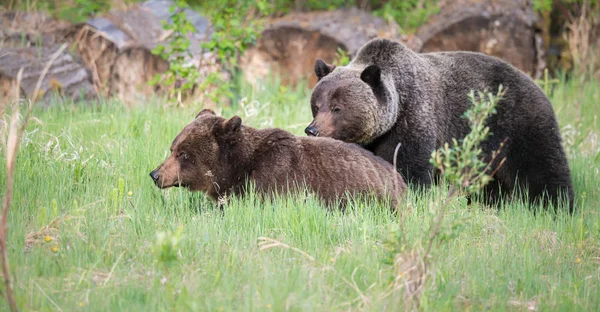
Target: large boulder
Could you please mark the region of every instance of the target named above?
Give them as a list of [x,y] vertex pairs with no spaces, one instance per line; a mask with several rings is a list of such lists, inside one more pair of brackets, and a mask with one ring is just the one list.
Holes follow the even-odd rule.
[[320,11],[288,14],[282,17],[265,20],[267,24],[256,45],[248,49],[245,54],[241,57],[240,64],[245,77],[249,82],[254,83],[265,78],[271,73],[279,74],[284,84],[295,84],[302,80],[308,80],[311,87],[316,83],[316,77],[313,69],[316,58],[321,58],[330,63],[335,61],[338,49],[345,51],[351,58],[360,47],[369,40],[378,37],[383,37],[393,39],[399,39],[399,27],[393,22],[387,22],[364,11],[354,8],[331,11]]
[[[158,44],[167,44],[172,38],[172,32],[164,30],[162,26],[162,22],[172,22],[171,14],[169,10],[174,1],[168,0],[154,0],[132,5],[126,10],[113,10],[101,16],[96,17],[76,26],[76,31],[73,37],[85,65],[91,70],[94,84],[103,94],[115,96],[128,104],[142,102],[148,96],[159,90],[161,86],[153,87],[147,84],[157,74],[161,74],[168,70],[170,62],[151,52]],[[189,50],[191,57],[186,56],[187,66],[194,66],[203,73],[219,69],[215,64],[215,56],[203,50],[201,44],[211,37],[211,28],[208,20],[193,10],[185,9],[186,18],[195,26],[197,32],[186,35],[191,43]]]
[[440,11],[411,34],[401,35],[397,24],[378,18],[367,12],[355,8],[325,11],[293,13],[277,18],[269,19],[256,45],[248,50],[241,58],[240,63],[246,80],[253,83],[265,78],[271,73],[279,74],[284,84],[294,84],[302,80],[308,80],[310,88],[316,83],[316,77],[312,71],[316,58],[321,58],[330,63],[335,62],[337,49],[341,49],[347,52],[351,58],[362,45],[372,38],[380,37],[403,41],[410,48],[418,52],[451,51],[459,50],[481,52],[504,59],[535,78],[540,77],[546,65],[543,39],[537,29],[537,17],[529,0],[496,0],[492,1],[472,0],[439,0]]
[[[31,98],[43,69],[51,58],[59,48],[69,30],[70,24],[55,20],[43,13],[5,12],[0,14],[0,24],[2,28],[0,32],[0,103],[4,105],[21,97]],[[79,58],[67,50],[63,50],[54,61],[45,76],[40,87],[40,96],[37,100],[43,100],[47,105],[51,101],[53,96],[60,96],[76,101],[94,98],[97,94],[95,89],[91,83],[90,73],[82,64]],[[18,71],[23,68],[22,79],[19,84],[16,82]],[[17,85],[20,85],[20,89],[17,93]]]
[[534,78],[539,78],[546,66],[542,37],[537,28],[538,18],[532,7],[531,1],[525,0],[498,0],[492,1],[470,0],[440,0],[441,11],[418,29],[409,43],[412,49],[421,52],[454,51],[459,50],[481,52],[490,55],[496,56],[509,62]]

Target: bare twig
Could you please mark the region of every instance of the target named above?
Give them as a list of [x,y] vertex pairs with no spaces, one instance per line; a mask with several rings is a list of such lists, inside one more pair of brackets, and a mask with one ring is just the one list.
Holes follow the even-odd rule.
[[[449,194],[441,207],[438,217],[431,233],[430,239],[423,258],[427,257],[431,249],[434,239],[438,232],[441,227],[441,222],[444,216],[445,210],[451,200],[459,194],[459,190],[456,186],[452,185],[450,188]],[[467,180],[471,180],[471,182],[481,179],[483,176],[491,167],[500,153],[507,139],[505,139],[500,145],[496,151],[492,153],[491,159],[483,170],[475,178],[471,177]],[[492,178],[502,166],[507,158],[504,157],[499,163],[490,175]]]
[[[492,156],[490,160],[486,166],[472,181],[476,181],[482,178],[490,169],[492,165],[496,160],[496,159],[500,153],[505,144],[508,140],[507,136],[500,144],[497,150],[492,153]],[[494,177],[498,170],[502,167],[506,160],[506,157],[503,157],[497,166],[492,172],[489,176]]]
[[423,256],[424,260],[429,254],[434,241],[441,227],[441,224],[444,217],[446,208],[449,204],[452,199],[458,194],[458,189],[454,185],[450,187],[450,191],[448,195],[440,209],[440,211],[432,230],[431,231],[430,239],[429,240],[428,245]]
[[64,50],[68,44],[63,44],[48,61],[41,74],[36,85],[32,98],[29,99],[29,105],[20,127],[18,127],[19,119],[20,85],[22,78],[23,68],[20,69],[17,75],[17,98],[13,106],[12,116],[10,122],[6,146],[7,183],[6,186],[6,191],[3,203],[2,216],[0,223],[0,258],[2,262],[2,271],[5,283],[6,293],[6,298],[12,312],[18,311],[12,287],[6,244],[7,234],[7,221],[8,211],[11,204],[14,181],[14,171],[16,159],[18,152],[19,142],[25,129],[33,108],[33,106],[40,92],[42,82],[53,63],[56,59]]

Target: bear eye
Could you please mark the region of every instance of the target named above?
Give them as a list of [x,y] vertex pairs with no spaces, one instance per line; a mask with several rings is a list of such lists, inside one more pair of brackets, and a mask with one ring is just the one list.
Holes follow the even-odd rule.
[[180,152],[177,156],[177,157],[182,159],[185,160],[189,157],[188,156],[185,152]]
[[338,107],[336,107],[331,110],[334,112],[340,112],[341,109]]

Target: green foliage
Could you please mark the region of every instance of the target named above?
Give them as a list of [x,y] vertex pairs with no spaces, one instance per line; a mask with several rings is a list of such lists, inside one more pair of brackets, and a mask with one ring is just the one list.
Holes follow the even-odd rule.
[[[239,71],[237,61],[240,55],[244,53],[250,45],[254,44],[262,31],[263,23],[258,17],[269,15],[272,8],[266,0],[261,0],[254,2],[229,0],[225,1],[218,1],[214,0],[203,2],[204,11],[210,13],[213,30],[212,36],[210,40],[202,44],[203,48],[217,55],[219,63],[225,67],[230,73],[234,74]],[[219,77],[219,73],[215,72],[211,72],[207,76],[199,88],[203,91],[213,86],[213,90],[209,95],[212,101],[217,102],[219,97],[224,96],[231,98],[233,97],[232,89],[234,85],[230,82],[225,82]]]
[[293,10],[309,11],[316,10],[332,10],[344,7],[348,7],[354,5],[356,1],[340,0],[323,1],[317,0],[274,0],[272,2],[277,12],[283,12],[287,13]]
[[557,4],[561,6],[567,6],[576,5],[580,6],[585,4],[589,4],[592,9],[597,8],[598,0],[533,0],[532,5],[533,5],[533,9],[542,13],[552,11],[554,5]]
[[[58,18],[66,20],[75,23],[83,22],[89,18],[109,10],[113,2],[112,0],[72,0],[68,1],[62,0],[45,0],[40,1],[22,0],[8,0],[1,4],[0,3],[0,8],[4,8],[8,10],[16,10],[33,11],[40,10],[49,12]],[[125,2],[130,2],[134,0],[125,0]]]
[[[212,27],[212,37],[206,42],[202,43],[202,48],[216,55],[217,61],[231,73],[237,72],[238,68],[237,59],[250,45],[255,43],[262,29],[262,22],[256,17],[268,15],[271,7],[266,0],[261,0],[256,2],[238,1],[205,1],[201,3],[201,9],[210,19]],[[217,71],[208,73],[202,78],[197,68],[187,65],[188,61],[192,56],[189,51],[190,41],[185,35],[196,30],[186,17],[183,8],[189,8],[185,0],[178,0],[171,8],[173,23],[164,23],[164,30],[173,31],[172,37],[167,46],[160,45],[152,52],[170,60],[170,68],[164,75],[155,77],[151,83],[155,84],[161,82],[169,87],[179,81],[183,83],[175,87],[170,95],[171,99],[181,100],[181,93],[191,89],[196,85],[200,93],[210,90],[209,97],[216,103],[221,96],[232,97],[232,84],[223,80]],[[202,59],[199,66],[206,66],[211,60]]]
[[336,58],[333,63],[334,65],[339,66],[343,66],[347,65],[350,61],[350,57],[347,51],[338,47],[337,50],[336,54]]
[[164,265],[170,265],[175,262],[178,258],[178,254],[181,242],[183,238],[183,228],[179,227],[174,232],[170,231],[162,232],[156,232],[156,240],[154,246],[154,254],[158,262]]
[[489,175],[488,164],[482,161],[482,151],[479,145],[490,135],[489,128],[485,125],[488,117],[496,112],[496,105],[501,100],[503,95],[502,86],[500,86],[497,94],[470,91],[469,98],[473,104],[472,108],[465,112],[464,117],[468,119],[468,123],[471,130],[460,142],[453,138],[452,146],[447,143],[441,148],[432,153],[430,161],[443,175],[450,185],[474,194],[478,193],[493,178]]
[[549,96],[551,94],[552,86],[557,84],[560,83],[560,79],[551,79],[549,76],[549,72],[547,67],[545,70],[544,68],[544,74],[543,79],[539,79],[535,81],[543,90],[545,94]]
[[417,0],[392,0],[390,1],[386,1],[382,7],[373,11],[375,15],[386,18],[391,18],[397,22],[406,32],[414,30],[423,24],[432,16],[438,13],[440,9],[438,4],[438,0],[427,1]]
[[217,53],[220,62],[233,69],[237,66],[237,59],[250,45],[255,43],[261,32],[263,24],[257,17],[267,15],[270,13],[271,8],[268,1],[262,0],[255,2],[226,0],[228,1],[211,1],[204,1],[205,11],[210,13],[213,32],[211,40],[202,45],[209,51]]
[[172,33],[166,45],[159,45],[151,51],[153,54],[158,55],[169,61],[169,69],[163,74],[157,74],[149,83],[152,85],[160,84],[167,87],[169,91],[169,100],[180,102],[182,93],[193,88],[200,77],[200,73],[196,67],[189,63],[193,56],[189,49],[191,43],[188,37],[190,33],[197,32],[192,23],[186,17],[185,10],[188,6],[185,0],[178,0],[169,8],[171,15],[172,23],[163,20],[163,28],[167,31],[171,31]]
[[[294,11],[305,11],[332,10],[360,6],[365,6],[372,9],[373,14],[381,17],[394,19],[404,30],[411,31],[426,22],[429,17],[438,13],[439,9],[438,0],[425,1],[419,0],[400,0],[382,1],[378,0],[364,1],[337,0],[329,1],[303,0],[279,0],[269,1],[261,0],[254,4],[249,1],[236,2],[237,6],[245,7],[249,4],[256,6],[259,11],[263,13],[274,14],[285,14]],[[221,2],[214,0],[198,4],[212,12],[212,7],[218,7]],[[235,6],[225,1],[230,6]]]
[[74,0],[74,6],[65,6],[63,10],[59,11],[58,16],[63,19],[68,20],[74,23],[77,23],[85,21],[88,18],[96,14],[103,12],[110,7],[110,0],[102,0],[98,1],[92,0]]
[[554,0],[533,0],[533,9],[540,12],[548,12],[552,10],[552,5],[553,7]]
[[[261,0],[257,1],[240,1],[233,4],[244,6],[256,6],[258,10],[265,12],[266,10],[271,14],[275,13],[280,14],[284,14],[293,11],[329,10],[331,10],[343,7],[349,7],[355,5],[355,1],[345,0],[317,1],[319,0]],[[189,0],[188,3],[192,6],[201,7],[207,10],[211,10],[215,5],[219,6],[222,2],[215,0],[201,1],[203,0]],[[230,3],[234,3],[231,0]]]

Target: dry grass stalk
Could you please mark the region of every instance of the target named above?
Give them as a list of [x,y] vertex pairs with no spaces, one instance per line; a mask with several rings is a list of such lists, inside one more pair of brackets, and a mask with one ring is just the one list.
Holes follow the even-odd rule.
[[[6,191],[3,203],[2,218],[0,222],[0,259],[2,263],[2,271],[5,283],[6,298],[10,307],[11,311],[18,311],[12,286],[6,245],[7,233],[7,221],[8,211],[11,204],[14,181],[14,173],[15,163],[18,152],[19,143],[31,114],[35,101],[40,94],[40,90],[42,82],[55,60],[64,50],[68,44],[63,44],[54,54],[48,62],[42,71],[31,99],[29,99],[29,105],[19,128],[19,108],[20,100],[18,97],[12,104],[12,114],[8,128],[7,139],[5,143],[2,139],[6,155],[7,175]],[[21,79],[22,81],[23,68],[21,68],[17,75],[17,94],[19,94]]]
[[536,232],[535,232],[533,236],[538,243],[539,247],[544,250],[548,252],[553,252],[551,251],[555,249],[559,242],[557,237],[557,233],[553,231],[549,230],[540,230]]
[[398,254],[394,261],[394,267],[396,274],[394,281],[394,287],[396,290],[402,288],[404,289],[403,296],[403,302],[405,310],[418,310],[419,306],[419,302],[424,289],[426,279],[428,272],[426,261],[422,254],[418,251],[412,251],[406,253]]
[[[371,298],[365,295],[360,289],[354,278],[358,268],[355,268],[353,272],[350,280],[341,275],[334,267],[325,265],[317,260],[312,256],[306,252],[300,249],[293,247],[278,240],[270,238],[264,237],[259,237],[258,239],[259,251],[261,251],[273,248],[281,248],[291,250],[304,256],[311,262],[319,265],[334,272],[339,275],[343,282],[353,289],[358,295],[358,297],[350,302],[350,304],[357,302],[361,302],[364,308],[372,303]],[[372,289],[376,284],[372,284],[366,291]]]
[[34,281],[35,282],[33,282],[36,287],[45,298],[55,307],[57,311],[63,312],[63,310],[54,302],[40,286]]
[[592,52],[591,42],[592,22],[590,14],[591,6],[589,0],[584,0],[581,6],[581,13],[577,16],[572,16],[569,13],[569,20],[566,24],[567,31],[564,35],[568,45],[569,51],[573,59],[574,65],[576,70],[580,71],[580,74],[584,74],[589,70],[593,71],[594,59],[595,55]]
[[[8,129],[7,138],[6,142],[2,140],[3,146],[6,154],[7,174],[7,182],[5,195],[3,203],[2,218],[0,222],[0,258],[2,262],[2,272],[5,283],[6,298],[10,308],[14,312],[18,310],[14,296],[11,279],[7,253],[6,247],[7,227],[6,225],[8,213],[8,209],[10,205],[12,197],[13,182],[14,161],[16,157],[16,151],[18,143],[18,129],[19,111],[18,109],[19,101],[18,97],[13,104],[13,110]],[[22,78],[23,69],[21,68],[17,75],[17,87],[20,88],[20,82]]]
[[[101,54],[103,53],[106,47],[102,46],[99,51],[95,51],[92,49],[85,49],[88,54],[90,70],[91,71],[93,84],[96,92],[99,93],[101,92],[103,83],[101,79],[98,71],[98,67],[96,62]],[[84,52],[81,46],[85,37],[88,41],[92,41],[100,37],[100,35],[92,32],[87,24],[78,32],[75,38],[74,44],[79,48],[80,53]],[[88,38],[89,35],[92,38]]]

